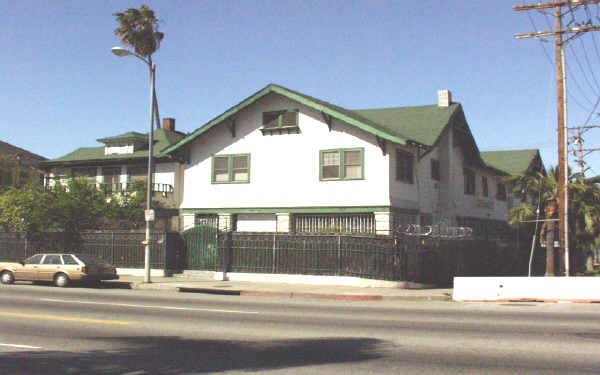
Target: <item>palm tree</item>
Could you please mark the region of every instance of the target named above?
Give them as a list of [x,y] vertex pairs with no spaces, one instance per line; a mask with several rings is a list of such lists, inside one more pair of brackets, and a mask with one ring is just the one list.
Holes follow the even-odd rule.
[[[509,225],[516,226],[520,221],[538,219],[542,212],[545,220],[541,227],[540,234],[541,242],[546,245],[546,267],[545,276],[554,276],[554,240],[555,222],[550,220],[555,219],[558,205],[557,184],[557,171],[551,167],[548,172],[542,172],[530,170],[520,175],[510,177],[506,180],[514,186],[512,196],[521,199],[522,203],[518,206],[513,208],[509,211]],[[536,222],[534,232],[534,242],[538,232],[538,222]],[[536,244],[532,244],[532,252],[535,245]],[[528,197],[532,203],[527,202]]]
[[[569,192],[569,230],[571,242],[571,248],[579,251],[588,252],[595,244],[596,239],[600,233],[600,189],[596,179],[585,179],[579,174],[570,174],[568,186]],[[546,174],[531,172],[522,175],[509,178],[515,185],[513,196],[522,198],[527,196],[533,197],[533,204],[539,204],[539,208],[544,214],[545,219],[554,219],[558,207],[557,168],[550,168]],[[555,223],[547,220],[541,228],[542,240],[546,245],[546,276],[554,275],[554,253],[553,248]],[[521,205],[509,210],[509,224],[514,226],[520,221],[535,218],[536,208],[524,200]],[[537,228],[533,234],[537,234]]]
[[[119,37],[124,44],[133,48],[136,54],[147,59],[150,67],[152,66],[152,54],[158,50],[164,37],[164,33],[158,31],[160,21],[155,14],[147,5],[143,4],[140,9],[130,8],[123,12],[113,13],[120,26],[114,30],[115,35]],[[156,91],[153,91],[153,106],[156,119],[157,128],[160,127],[160,119],[157,100]]]

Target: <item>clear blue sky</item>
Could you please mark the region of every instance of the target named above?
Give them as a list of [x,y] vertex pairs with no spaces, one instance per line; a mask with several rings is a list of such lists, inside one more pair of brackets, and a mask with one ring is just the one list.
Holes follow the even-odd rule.
[[[512,35],[535,30],[525,12],[515,12],[511,7],[523,0],[447,1],[311,1],[214,1],[146,1],[162,20],[161,30],[167,35],[154,59],[157,64],[157,87],[161,117],[176,117],[178,130],[190,132],[269,83],[276,83],[350,109],[435,104],[438,89],[451,89],[454,100],[462,103],[472,131],[481,150],[540,148],[545,165],[556,165],[556,96],[554,67],[537,40],[516,40]],[[49,158],[56,158],[83,146],[98,146],[96,139],[131,131],[146,132],[148,127],[148,71],[136,58],[118,58],[108,51],[120,41],[112,34],[117,24],[111,13],[142,5],[140,1],[23,1],[1,0],[0,25],[0,86],[3,92],[0,108],[1,140]],[[585,122],[600,92],[595,77],[579,74],[573,58],[566,54],[574,76],[578,76],[579,89],[570,81],[570,126]],[[579,53],[579,66],[599,66],[600,56],[587,36],[587,49],[581,41],[573,41],[573,54]],[[586,147],[600,147],[600,128],[587,133]],[[600,151],[587,157],[594,175],[600,174]],[[543,14],[531,13],[536,28],[547,29]],[[553,58],[553,46],[547,42],[546,51]]]

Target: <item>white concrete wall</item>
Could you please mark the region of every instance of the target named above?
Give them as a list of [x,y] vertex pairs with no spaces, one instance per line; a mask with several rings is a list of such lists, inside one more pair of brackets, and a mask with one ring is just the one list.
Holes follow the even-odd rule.
[[236,222],[237,231],[244,232],[277,232],[277,218],[275,214],[238,214]]
[[[227,126],[217,126],[193,142],[190,148],[190,164],[185,168],[183,209],[205,208],[296,207],[329,206],[386,206],[390,205],[389,190],[389,156],[384,156],[374,137],[337,120],[333,120],[333,131],[330,132],[320,113],[275,94],[270,94],[236,115],[236,137],[233,138]],[[319,151],[337,148],[364,148],[364,179],[349,181],[319,181]],[[237,154],[250,153],[250,183],[236,184],[211,184],[211,156],[223,154]],[[263,136],[259,129],[262,125],[262,112],[283,109],[300,109],[299,118],[300,134],[292,134]]]
[[595,277],[471,277],[454,277],[453,297],[454,301],[487,301],[510,300],[581,301],[600,301],[600,278]]

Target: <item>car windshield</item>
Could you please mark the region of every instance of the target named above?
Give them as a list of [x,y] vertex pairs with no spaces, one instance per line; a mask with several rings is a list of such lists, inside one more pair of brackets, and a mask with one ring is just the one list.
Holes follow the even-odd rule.
[[109,264],[105,261],[97,257],[85,254],[75,254],[77,258],[86,264],[100,264],[107,265]]

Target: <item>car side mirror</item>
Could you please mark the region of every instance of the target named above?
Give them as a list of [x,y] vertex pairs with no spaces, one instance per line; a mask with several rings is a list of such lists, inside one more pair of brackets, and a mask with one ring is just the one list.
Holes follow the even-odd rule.
[[25,265],[25,261],[24,260],[20,260],[19,263],[20,264],[24,266]]

